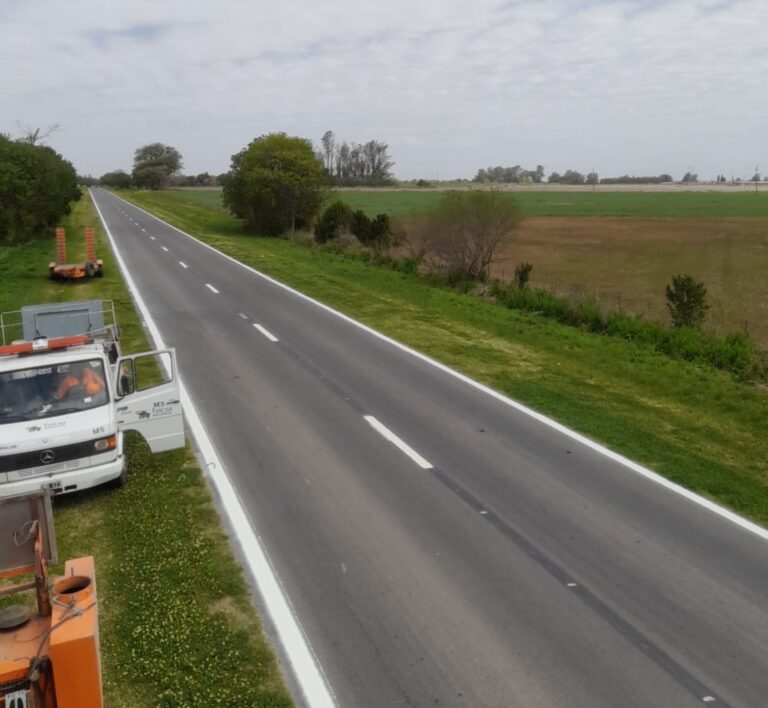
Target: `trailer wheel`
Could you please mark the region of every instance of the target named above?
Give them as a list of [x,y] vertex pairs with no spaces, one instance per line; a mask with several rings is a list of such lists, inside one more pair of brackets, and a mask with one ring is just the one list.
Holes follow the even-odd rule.
[[85,262],[84,269],[86,277],[90,278],[94,277],[96,270],[94,264],[91,262]]
[[95,277],[99,278],[103,277],[103,267],[98,267],[98,268],[95,273]]

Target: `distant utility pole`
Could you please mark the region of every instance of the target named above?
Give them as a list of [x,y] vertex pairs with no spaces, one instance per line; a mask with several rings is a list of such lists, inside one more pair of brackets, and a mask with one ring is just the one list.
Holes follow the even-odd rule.
[[755,184],[755,194],[758,194],[759,174],[759,165],[756,165],[755,168],[754,178]]

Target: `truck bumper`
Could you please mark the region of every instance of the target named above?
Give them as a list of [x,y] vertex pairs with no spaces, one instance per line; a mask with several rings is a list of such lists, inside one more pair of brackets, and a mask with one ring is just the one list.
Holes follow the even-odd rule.
[[51,488],[56,495],[78,491],[98,486],[119,478],[123,472],[125,465],[125,458],[121,451],[115,460],[103,464],[91,466],[70,471],[37,476],[26,479],[16,480],[0,484],[0,498],[17,495],[33,493],[42,488]]

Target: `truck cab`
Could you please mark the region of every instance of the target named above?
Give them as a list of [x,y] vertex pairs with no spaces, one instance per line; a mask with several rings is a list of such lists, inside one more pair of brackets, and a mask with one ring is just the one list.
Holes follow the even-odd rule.
[[[165,349],[123,356],[111,301],[85,301],[56,305],[31,306],[17,312],[0,314],[0,329],[4,335],[0,349],[0,498],[33,492],[45,486],[57,494],[78,491],[106,483],[121,484],[125,477],[126,462],[123,449],[123,433],[132,429],[142,435],[153,453],[184,447],[183,421],[174,349]],[[6,330],[21,328],[23,337],[7,343]]]

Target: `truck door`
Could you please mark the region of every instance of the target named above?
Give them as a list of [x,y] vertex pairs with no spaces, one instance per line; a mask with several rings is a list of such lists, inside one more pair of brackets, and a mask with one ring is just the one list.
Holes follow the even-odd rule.
[[182,447],[185,443],[182,412],[174,349],[167,349],[120,357],[115,368],[116,419],[119,430],[135,430],[143,436],[153,453],[161,452]]

